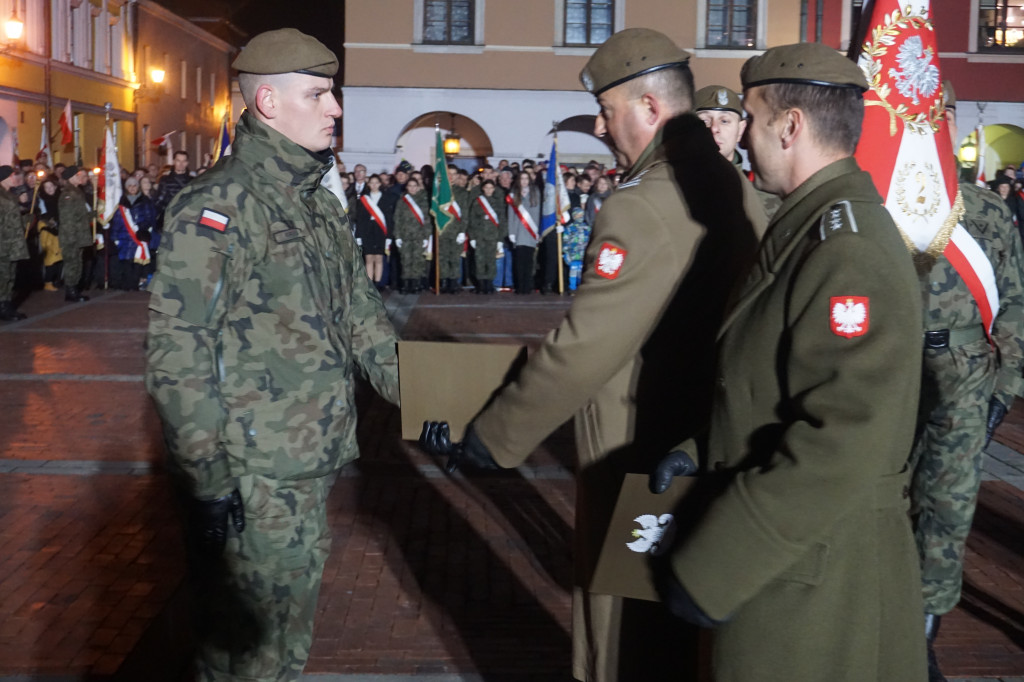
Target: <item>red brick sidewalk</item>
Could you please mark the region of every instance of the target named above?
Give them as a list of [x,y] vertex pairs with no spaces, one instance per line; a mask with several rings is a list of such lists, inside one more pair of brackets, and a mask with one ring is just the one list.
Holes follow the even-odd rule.
[[[65,306],[57,294],[37,294],[23,308],[32,318],[0,327],[0,537],[0,679],[17,674],[129,680],[171,679],[184,660],[187,630],[182,608],[183,559],[176,522],[162,472],[158,424],[141,384],[145,294],[104,295],[86,305]],[[399,435],[398,411],[372,395],[361,394],[359,436],[364,458],[342,472],[328,503],[335,548],[326,568],[309,674],[372,674],[478,673],[533,680],[569,678],[569,540],[572,530],[573,484],[566,467],[572,456],[571,430],[564,427],[530,461],[529,469],[481,479],[449,478]],[[983,488],[968,556],[963,604],[944,621],[938,651],[948,676],[1024,676],[1024,559],[1021,555],[1024,493],[1004,482],[986,482]],[[567,302],[553,297],[420,297],[404,329],[405,338],[535,344],[561,318]],[[1024,409],[1018,407],[997,437],[1005,443],[1024,443]]]

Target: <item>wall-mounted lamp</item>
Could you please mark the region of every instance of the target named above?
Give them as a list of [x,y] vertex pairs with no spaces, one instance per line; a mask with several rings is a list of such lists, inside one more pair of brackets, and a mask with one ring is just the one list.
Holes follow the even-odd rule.
[[451,116],[451,131],[445,138],[443,144],[444,153],[447,155],[452,156],[459,154],[461,147],[461,139],[455,131],[455,124],[454,113]]
[[4,30],[6,38],[10,41],[16,41],[21,39],[24,32],[24,23],[18,18],[16,4],[9,20],[5,23]]

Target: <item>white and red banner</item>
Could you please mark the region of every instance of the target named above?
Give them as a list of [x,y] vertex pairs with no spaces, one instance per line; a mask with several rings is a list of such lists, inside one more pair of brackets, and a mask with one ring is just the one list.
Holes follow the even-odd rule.
[[109,223],[118,207],[122,196],[122,183],[120,175],[120,168],[113,138],[109,125],[105,130],[105,143],[102,153],[100,166],[101,172],[98,182],[98,196],[103,210],[99,220],[104,224]]
[[407,193],[402,196],[403,200],[409,209],[417,219],[420,225],[424,225],[425,217],[422,210],[411,196]]
[[53,164],[52,155],[45,118],[41,122],[41,135],[40,148],[35,157],[36,162],[40,162],[45,163],[48,168],[52,168]]
[[67,100],[66,104],[62,111],[59,121],[62,135],[61,140],[61,145],[70,145],[73,141],[73,117],[70,100]]
[[988,188],[985,170],[985,157],[984,153],[985,143],[984,125],[979,123],[976,130],[977,142],[976,148],[977,152],[976,165],[977,171],[976,184],[983,188]]
[[522,224],[534,239],[538,239],[539,231],[538,226],[528,211],[522,210],[521,206],[517,205],[511,195],[506,195],[506,201],[513,210]]
[[130,210],[126,210],[124,206],[119,206],[118,211],[126,226],[128,234],[136,246],[133,262],[144,265],[149,263],[151,259],[150,251],[148,243],[139,239],[137,235],[139,229],[132,216]]
[[480,194],[477,199],[483,209],[488,220],[493,223],[496,227],[500,227],[498,215],[484,196]]
[[[942,80],[935,31],[930,12],[930,0],[903,5],[900,0],[875,0],[871,14],[863,19],[869,22],[858,55],[858,62],[871,88],[865,94],[865,114],[862,134],[856,153],[858,164],[870,174],[912,255],[947,256],[971,291],[981,310],[986,331],[990,330],[993,319],[986,291],[995,289],[995,281],[986,282],[987,275],[972,258],[957,258],[948,247],[963,214],[963,200],[959,190],[957,172],[949,131],[946,124]],[[962,227],[964,237],[973,240]]]
[[377,204],[372,200],[368,194],[365,194],[360,197],[360,201],[363,207],[380,227],[386,236],[388,232],[386,221],[382,212]]

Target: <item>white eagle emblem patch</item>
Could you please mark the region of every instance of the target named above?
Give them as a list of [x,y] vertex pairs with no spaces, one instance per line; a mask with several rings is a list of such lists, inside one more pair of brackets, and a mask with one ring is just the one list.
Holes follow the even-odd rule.
[[602,277],[608,279],[616,279],[620,271],[624,264],[626,256],[628,252],[621,248],[605,242],[601,247],[596,260],[595,269],[596,273]]
[[636,539],[625,544],[632,552],[643,553],[660,554],[670,546],[674,535],[673,515],[668,513],[658,516],[651,514],[642,514],[634,519],[642,528],[631,530],[631,536]]
[[728,103],[728,94],[725,89],[719,89],[716,94],[718,105],[725,107]]
[[907,39],[899,48],[896,60],[899,68],[889,68],[889,76],[894,79],[897,90],[906,98],[911,100],[915,105],[919,103],[919,95],[926,97],[931,97],[939,87],[940,74],[938,66],[933,64],[934,54],[930,48],[925,48],[920,36],[914,35]]
[[850,338],[866,334],[869,326],[869,298],[857,296],[830,297],[830,326],[833,333],[839,336]]

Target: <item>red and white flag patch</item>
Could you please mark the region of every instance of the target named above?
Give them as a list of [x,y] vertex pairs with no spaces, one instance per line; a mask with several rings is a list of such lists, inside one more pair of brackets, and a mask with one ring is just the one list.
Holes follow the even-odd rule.
[[203,209],[199,222],[199,225],[213,229],[220,232],[224,232],[229,222],[229,217],[209,209]]
[[616,279],[620,272],[624,264],[626,256],[628,252],[621,248],[605,242],[601,246],[596,261],[595,270],[598,275],[607,279]]
[[830,326],[833,333],[846,338],[851,338],[864,335],[868,332],[870,318],[869,313],[869,298],[860,296],[840,296],[830,298]]

